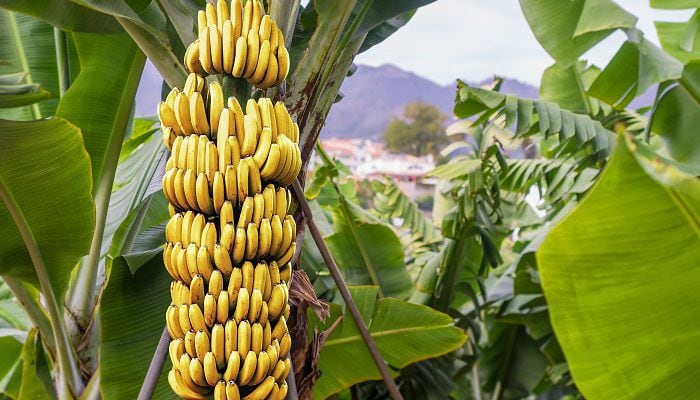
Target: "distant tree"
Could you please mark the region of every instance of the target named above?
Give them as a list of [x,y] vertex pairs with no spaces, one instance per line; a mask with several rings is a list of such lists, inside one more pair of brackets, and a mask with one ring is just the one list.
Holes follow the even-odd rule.
[[444,123],[447,117],[436,107],[430,104],[416,101],[406,105],[404,109],[403,118],[394,118],[387,126],[383,134],[383,140],[388,149],[393,152],[410,154],[420,156],[431,154],[437,158],[441,149],[449,141],[444,132]]

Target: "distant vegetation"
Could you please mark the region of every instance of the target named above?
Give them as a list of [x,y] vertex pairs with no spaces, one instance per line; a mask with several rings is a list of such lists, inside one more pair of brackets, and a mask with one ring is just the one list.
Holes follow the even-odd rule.
[[444,132],[444,124],[447,118],[438,108],[430,104],[419,102],[413,102],[405,106],[403,118],[395,118],[388,124],[383,134],[383,140],[389,150],[398,153],[405,153],[417,156],[432,155],[437,158],[442,147],[449,141]]

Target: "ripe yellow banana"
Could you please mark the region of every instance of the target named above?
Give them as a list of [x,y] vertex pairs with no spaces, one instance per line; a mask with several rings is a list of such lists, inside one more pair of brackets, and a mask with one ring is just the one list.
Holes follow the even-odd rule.
[[232,251],[232,260],[234,265],[240,265],[245,256],[246,242],[246,229],[241,227],[236,228],[236,233]]
[[250,260],[255,258],[257,253],[258,245],[258,230],[257,225],[251,222],[248,225],[246,232],[246,241],[245,258]]
[[280,248],[282,243],[283,237],[284,227],[279,215],[275,214],[272,218],[270,223],[271,227],[271,242],[269,252],[270,255],[276,255]]
[[272,238],[272,230],[270,220],[266,219],[262,219],[259,225],[259,243],[258,250],[257,254],[259,258],[265,258],[268,254],[270,250],[271,246]]
[[210,25],[209,28],[210,41],[212,64],[213,68],[216,73],[224,73],[223,64],[223,51],[221,34],[218,28],[215,26]]
[[275,207],[276,193],[275,188],[273,184],[268,184],[265,188],[262,193],[264,202],[263,213],[263,218],[267,219],[271,219],[275,211],[276,205]]
[[261,4],[259,0],[253,0],[252,13],[252,17],[250,25],[250,29],[254,31],[257,34],[260,28],[263,13]]
[[236,383],[232,381],[228,381],[226,384],[226,390],[225,388],[226,398],[228,400],[239,400],[240,398],[240,394],[239,389]]
[[187,244],[191,243],[190,238],[190,233],[195,217],[195,213],[192,211],[188,211],[181,215],[183,215],[180,234],[181,240],[183,243]]
[[238,138],[239,142],[241,145],[241,150],[240,152],[242,157],[250,156],[254,153],[257,147],[257,143],[259,134],[256,117],[253,114],[247,113],[244,118],[244,136]]
[[269,322],[265,320],[264,324],[262,321],[261,323],[263,327],[263,346],[262,344],[263,349],[268,349],[272,342],[271,331],[271,326]]
[[259,262],[256,266],[254,270],[253,285],[253,289],[256,290],[262,291],[264,287],[266,278],[267,265],[263,262]]
[[258,352],[258,359],[255,373],[252,379],[252,384],[256,385],[262,382],[266,377],[270,366],[270,362],[269,357],[266,352]]
[[278,259],[278,263],[283,265],[289,262],[292,258],[296,250],[296,242],[292,242],[291,244],[285,253]]
[[286,358],[291,348],[291,338],[290,336],[287,332],[282,338],[280,342],[280,358]]
[[243,398],[243,400],[265,399],[272,390],[272,389],[275,384],[275,380],[272,376],[268,376],[264,381],[257,386],[253,391]]
[[243,321],[247,317],[250,305],[250,300],[249,291],[243,286],[238,293],[237,302],[234,312],[234,319],[239,323]]
[[248,316],[248,320],[252,322],[256,322],[261,312],[263,301],[262,296],[262,292],[258,289],[253,289],[252,293],[250,297],[250,304]]
[[205,376],[204,369],[201,361],[197,358],[192,358],[190,361],[189,370],[188,372],[192,380],[196,385],[201,386],[208,386]]
[[176,252],[176,262],[178,273],[181,279],[185,284],[189,285],[191,282],[191,276],[188,269],[187,270],[186,251],[182,247],[178,247],[179,242],[173,249],[174,253]]
[[213,353],[209,352],[205,354],[203,363],[205,375],[207,383],[211,386],[215,386],[221,379],[221,375],[218,371],[215,358]]
[[286,264],[280,271],[280,279],[284,282],[289,282],[291,278],[292,268],[291,264]]
[[212,25],[216,26],[218,20],[215,5],[212,3],[207,3],[205,7],[206,21],[207,26]]
[[207,135],[210,133],[209,128],[204,102],[201,93],[195,92],[189,96],[190,104],[190,115],[193,128],[195,133],[202,135]]
[[190,44],[186,50],[184,57],[184,63],[186,71],[190,73],[203,74],[206,72],[203,68],[199,57],[200,45],[200,40],[196,39],[192,44]]
[[191,329],[185,334],[184,339],[184,344],[187,354],[191,357],[196,358],[196,351],[195,340],[196,332]]
[[178,307],[172,304],[168,309],[166,313],[166,324],[168,328],[171,338],[175,339],[178,338],[184,338],[184,332],[181,328],[179,322],[179,316]]
[[258,84],[263,81],[266,75],[268,68],[268,64],[272,55],[272,59],[275,55],[271,53],[270,44],[269,40],[264,40],[260,38],[261,43],[258,55],[259,55],[254,72],[253,73],[249,80],[252,84]]
[[260,46],[260,42],[258,34],[257,29],[252,27],[248,33],[247,38],[247,49],[246,64],[245,69],[242,76],[247,79],[251,78],[255,71],[258,62]]
[[[206,220],[203,214],[198,213],[194,214],[193,212],[192,222],[189,226],[190,228],[188,234],[187,233],[190,243],[195,243],[198,247],[202,242],[202,235],[204,231],[206,224]],[[185,225],[183,223],[183,230],[185,229]]]
[[211,276],[214,270],[209,253],[205,246],[199,246],[197,254],[197,269],[199,274],[203,276],[204,280],[207,281],[211,279]]
[[239,323],[238,328],[238,341],[237,350],[241,356],[245,359],[247,355],[250,350],[251,342],[251,327],[249,322],[244,319]]
[[217,300],[217,308],[216,321],[220,324],[225,324],[229,317],[230,302],[228,292],[227,290],[222,290],[219,294]]
[[281,316],[277,322],[276,323],[272,331],[272,335],[273,341],[281,341],[283,337],[288,331],[286,323],[286,318],[282,316]]
[[269,271],[270,275],[270,279],[271,283],[273,286],[279,284],[281,281],[280,270],[278,265],[275,261],[271,261]]
[[199,61],[202,68],[207,74],[212,74],[216,73],[213,64],[211,48],[211,36],[210,31],[212,28],[212,26],[207,26],[200,32],[199,39]]
[[222,86],[217,82],[213,82],[209,84],[208,97],[209,122],[212,135],[212,138],[216,138],[220,121],[221,114],[224,108],[224,96]]
[[264,164],[261,168],[260,172],[262,180],[267,182],[271,181],[273,177],[277,174],[280,167],[280,163],[282,156],[279,143],[272,143],[268,155]]
[[183,208],[187,208],[187,200],[185,195],[184,182],[184,172],[180,169],[175,170],[175,175],[173,179],[174,187],[174,193],[178,204]]
[[214,257],[215,263],[217,267],[223,274],[227,276],[231,274],[233,267],[227,248],[219,244],[216,244],[214,250]]
[[222,105],[222,109],[219,116],[216,132],[216,142],[219,158],[219,171],[223,173],[228,165],[231,165],[231,154],[230,150],[226,151],[226,145],[234,127],[234,121],[232,120],[231,111],[227,108],[223,108],[223,102]]
[[220,31],[223,27],[224,22],[230,19],[229,7],[226,0],[217,0],[216,4],[217,26]]
[[180,338],[178,338],[171,341],[169,345],[169,356],[171,361],[174,366],[179,362],[181,355],[185,353],[184,340]]
[[182,132],[177,120],[175,112],[168,104],[164,102],[160,102],[158,106],[157,113],[162,127],[168,127],[172,128],[175,133],[182,136]]
[[231,201],[225,200],[222,205],[219,213],[220,219],[219,223],[220,223],[219,227],[221,234],[222,239],[220,239],[221,243],[225,244],[223,239],[224,233],[224,227],[230,224],[234,224],[234,213],[233,206]]
[[227,289],[229,302],[229,308],[233,309],[237,301],[239,292],[242,286],[242,273],[240,268],[235,268],[232,272],[231,276],[229,277],[229,281]]
[[268,62],[267,69],[263,79],[258,83],[255,84],[262,89],[268,89],[277,84],[278,78],[279,64],[276,55],[269,51]]
[[224,180],[226,192],[226,198],[234,205],[238,205],[238,200],[237,196],[238,191],[237,180],[237,171],[235,167],[231,165],[227,165]]
[[216,268],[212,273],[209,282],[208,293],[214,296],[218,296],[219,293],[223,290],[224,284],[224,279],[222,273]]
[[245,197],[242,203],[237,223],[237,227],[247,227],[248,224],[253,221],[253,216],[255,212],[255,202],[253,197]]
[[193,242],[184,250],[185,254],[185,262],[190,278],[194,279],[194,278],[198,273],[196,258],[197,254],[197,247]]
[[210,345],[211,351],[215,358],[218,370],[224,369],[226,360],[225,355],[225,334],[224,325],[217,323],[212,328],[211,343]]
[[251,329],[251,350],[257,354],[262,352],[263,347],[263,329],[260,323],[253,323]]
[[238,327],[237,322],[233,319],[228,319],[224,327],[225,333],[225,354],[227,359],[230,359],[231,355],[234,351],[238,356],[237,349],[237,333]]
[[279,46],[277,54],[278,70],[278,74],[274,83],[273,86],[281,84],[287,77],[290,69],[290,58],[288,50],[283,46]]
[[216,321],[217,309],[216,298],[211,294],[206,294],[204,299],[204,303],[203,312],[205,324],[210,328],[214,325],[215,319]]
[[260,135],[260,139],[257,144],[257,147],[252,157],[255,163],[258,170],[261,170],[265,164],[268,158],[270,151],[272,143],[272,128],[264,127]]
[[224,73],[231,74],[233,68],[235,53],[235,44],[236,38],[234,35],[234,29],[231,20],[226,20],[221,28],[222,34],[223,60],[222,59]]
[[231,164],[236,170],[241,158],[240,150],[240,146],[238,140],[236,136],[230,136],[228,140],[228,145],[230,150],[231,158]]
[[196,197],[196,172],[190,169],[187,169],[184,174],[183,178],[184,192],[187,204],[189,208],[193,209],[197,209],[198,205]]
[[213,202],[209,193],[209,186],[206,174],[201,173],[197,176],[196,187],[196,192],[197,202],[199,210],[207,214],[213,214],[214,210]]
[[254,375],[257,365],[257,355],[252,352],[246,351],[246,356],[243,356],[243,353],[239,351],[244,360],[243,364],[239,372],[238,381],[239,385],[244,386],[248,384],[252,379]]
[[239,353],[236,351],[232,351],[230,355],[227,360],[226,370],[223,375],[224,380],[229,381],[235,381],[238,375],[241,365],[241,361]]
[[248,46],[246,37],[241,36],[236,39],[235,48],[234,60],[231,73],[232,76],[238,78],[242,77],[246,67],[247,59],[247,52]]
[[[204,318],[202,311],[199,306],[195,304],[190,304],[188,312],[189,322],[191,325],[191,329],[194,329],[196,331],[202,330],[203,331],[208,332],[208,329],[205,323]],[[182,323],[183,318],[182,305],[181,307],[180,318]]]
[[259,29],[259,36],[261,41],[269,40],[272,32],[273,24],[272,20],[269,15],[264,15],[262,17]]
[[203,362],[205,354],[210,351],[210,340],[208,336],[205,332],[200,330],[195,333],[195,346],[196,354],[198,359]]
[[191,305],[183,304],[179,306],[178,313],[178,319],[180,328],[182,332],[186,332],[193,328],[192,327],[189,315],[189,308],[195,306],[193,307],[197,307],[195,304]]
[[252,157],[246,159],[248,166],[248,170],[249,174],[248,179],[249,193],[251,194],[262,193],[262,179],[260,171],[258,167]]
[[212,199],[215,213],[219,215],[222,206],[225,200],[225,187],[223,174],[217,170],[213,172],[212,195]]
[[[189,300],[188,304],[197,304],[201,307],[204,307],[205,287],[204,289],[205,284],[203,276],[197,273],[192,280],[189,290]],[[194,246],[194,244],[191,245]]]
[[279,359],[278,356],[277,348],[271,342],[267,347],[266,353],[267,353],[270,360],[270,368],[274,369]]
[[250,1],[246,1],[245,5],[242,11],[242,33],[244,36],[248,34],[251,25],[253,14],[252,7],[254,2]]
[[204,135],[196,136],[190,136],[191,140],[196,140],[197,143],[195,148],[196,150],[195,155],[193,159],[188,158],[188,168],[196,169],[197,174],[199,174],[207,172],[207,157],[206,153],[208,145],[208,137]]
[[216,146],[216,144],[212,142],[208,142],[207,145],[206,155],[207,163],[207,177],[210,183],[213,178],[213,173],[219,169],[218,164],[218,152]]
[[209,252],[210,258],[214,258],[214,248],[217,242],[217,237],[216,226],[214,222],[208,222],[205,226],[202,235],[202,245],[206,247],[208,252]]
[[281,400],[286,399],[287,397],[288,390],[288,386],[286,381],[283,381],[279,386],[280,389],[279,390],[278,399]]
[[239,201],[243,201],[248,196],[249,192],[249,164],[242,159],[238,166],[237,175],[238,191],[237,196]]
[[264,212],[264,199],[262,193],[258,193],[253,196],[253,210],[252,217],[250,222],[255,222],[253,223],[259,224],[262,219]]
[[214,388],[214,400],[226,400],[226,382],[222,380],[218,382]]
[[[258,321],[261,325],[265,326],[268,322],[269,317],[268,306],[266,301],[263,301],[260,314]],[[263,300],[265,300],[265,294],[263,294]]]
[[179,275],[174,268],[172,262],[171,264],[172,252],[173,247],[172,243],[166,243],[164,247],[163,254],[163,259],[165,268],[172,278],[176,280],[179,279]]
[[268,302],[268,306],[269,314],[270,319],[275,320],[280,316],[283,311],[285,303],[284,302],[285,297],[283,290],[279,284],[273,287],[271,296]]

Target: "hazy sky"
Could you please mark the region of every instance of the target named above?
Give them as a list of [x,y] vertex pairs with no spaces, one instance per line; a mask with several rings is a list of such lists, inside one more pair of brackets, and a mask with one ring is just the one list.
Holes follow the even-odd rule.
[[[390,63],[442,84],[452,83],[457,77],[472,81],[478,81],[496,74],[538,85],[542,72],[554,61],[541,47],[531,32],[523,15],[517,0],[439,0],[420,9],[409,23],[381,44],[358,56],[356,62],[375,66]],[[616,0],[618,4],[639,18],[638,26],[652,42],[658,43],[653,20],[687,20],[691,14],[687,11],[661,11],[650,9],[648,0]],[[602,68],[625,39],[624,33],[616,33],[583,56]]]

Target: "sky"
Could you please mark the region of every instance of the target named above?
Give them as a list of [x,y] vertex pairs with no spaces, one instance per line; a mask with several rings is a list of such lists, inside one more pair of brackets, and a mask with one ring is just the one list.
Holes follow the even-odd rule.
[[[530,30],[517,0],[439,0],[418,10],[410,22],[382,43],[357,57],[356,63],[377,66],[390,63],[443,85],[451,84],[458,78],[474,82],[497,75],[512,78],[538,86],[543,71],[553,63],[553,59],[543,50]],[[615,0],[618,4],[639,18],[638,26],[645,34],[646,38],[658,44],[658,39],[653,25],[653,20],[686,21],[690,15],[690,11],[663,11],[650,9],[648,0]],[[601,67],[613,56],[625,38],[624,32],[616,32],[582,57]]]

